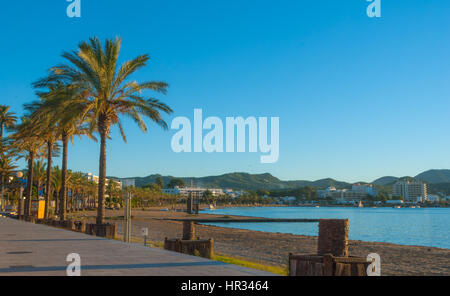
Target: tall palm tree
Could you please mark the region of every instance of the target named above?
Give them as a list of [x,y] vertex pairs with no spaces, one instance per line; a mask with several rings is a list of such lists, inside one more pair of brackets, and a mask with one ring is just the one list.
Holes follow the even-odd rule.
[[13,144],[15,148],[22,152],[19,156],[24,158],[28,161],[27,184],[25,195],[26,197],[25,208],[25,212],[24,214],[27,219],[31,214],[31,203],[33,186],[34,172],[34,160],[39,157],[39,153],[41,148],[43,144],[42,140],[37,132],[32,120],[29,116],[23,116],[20,124],[14,126],[15,133],[9,136],[14,141]]
[[0,105],[0,139],[2,139],[3,138],[4,128],[8,128],[13,127],[17,120],[17,118],[14,114],[13,112],[9,112],[10,106]]
[[45,130],[45,134],[49,136],[49,140],[54,140],[54,137],[60,137],[62,144],[62,178],[61,189],[59,192],[59,216],[61,221],[64,221],[66,217],[67,192],[68,158],[68,142],[73,140],[74,135],[87,135],[93,139],[96,140],[91,134],[90,130],[82,126],[82,122],[77,118],[71,116],[67,116],[69,112],[64,112],[68,102],[75,99],[79,94],[76,88],[66,85],[61,80],[56,83],[48,86],[48,91],[37,93],[41,100],[33,103],[28,106],[29,110],[34,110],[34,115],[40,122],[44,122]]
[[14,170],[18,167],[13,164],[13,162],[12,157],[8,155],[1,155],[0,158],[0,166],[1,188],[0,211],[4,211],[4,189],[6,182],[9,177],[14,175]]
[[139,56],[118,66],[118,59],[121,47],[121,39],[106,40],[103,48],[100,40],[95,37],[86,42],[80,42],[78,52],[64,53],[63,57],[71,63],[67,65],[60,65],[51,69],[49,76],[35,83],[34,87],[44,87],[64,81],[78,90],[81,95],[67,102],[65,110],[72,118],[80,118],[81,122],[87,121],[91,131],[97,131],[100,137],[99,177],[98,192],[97,224],[103,224],[104,219],[106,166],[106,147],[112,125],[117,125],[125,142],[127,142],[120,118],[123,114],[134,120],[143,132],[147,131],[147,127],[141,116],[147,117],[163,128],[167,129],[167,124],[162,118],[161,111],[168,114],[172,112],[170,107],[156,99],[143,97],[142,92],[148,90],[165,93],[168,86],[165,82],[149,82],[139,83],[135,81],[127,81],[131,75],[146,65],[149,58],[148,54]]
[[[45,200],[44,219],[49,219],[49,205],[51,192],[52,168],[53,157],[58,156],[59,148],[57,141],[60,136],[60,131],[55,120],[55,112],[56,110],[48,108],[43,104],[44,100],[42,99],[25,105],[25,109],[30,112],[31,115],[41,137],[45,142],[47,150],[46,157],[47,155],[47,162],[45,183]],[[39,97],[41,95],[37,93]]]

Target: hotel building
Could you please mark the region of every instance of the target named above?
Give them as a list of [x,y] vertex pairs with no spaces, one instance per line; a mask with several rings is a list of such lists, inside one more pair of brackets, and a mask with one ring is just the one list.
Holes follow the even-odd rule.
[[[90,173],[86,173],[88,174],[84,174],[85,178],[86,178],[90,181],[92,181],[98,184],[99,182],[99,177]],[[122,189],[122,182],[117,180],[111,180],[114,182]],[[111,179],[106,179],[106,184],[105,182],[106,186],[110,180]]]
[[427,186],[424,182],[417,180],[403,180],[401,181],[397,181],[393,186],[393,196],[396,197],[404,196],[405,201],[412,202],[419,202],[427,200]]

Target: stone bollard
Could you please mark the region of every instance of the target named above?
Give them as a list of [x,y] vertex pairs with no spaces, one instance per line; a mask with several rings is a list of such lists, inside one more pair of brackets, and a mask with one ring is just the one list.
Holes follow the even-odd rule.
[[348,257],[349,253],[348,249],[349,219],[321,219],[319,222],[318,254],[318,255],[322,255],[331,254],[337,257]]
[[194,240],[195,238],[195,227],[194,222],[190,221],[184,221],[183,224],[183,235],[182,240]]

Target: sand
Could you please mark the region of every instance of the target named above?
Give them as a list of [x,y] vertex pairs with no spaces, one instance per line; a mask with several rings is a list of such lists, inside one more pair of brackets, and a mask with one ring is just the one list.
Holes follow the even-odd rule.
[[[203,239],[213,238],[215,243],[214,247],[216,253],[274,266],[287,266],[288,253],[301,254],[315,254],[317,249],[317,237],[244,230],[201,225],[196,225],[196,235]],[[382,264],[382,275],[387,276],[450,276],[450,250],[430,247],[416,246],[408,246],[386,243],[355,241],[349,241],[349,247],[350,255],[365,257],[371,253],[377,253],[381,256]],[[133,209],[132,237],[140,237],[141,228],[146,227],[150,230],[148,241],[163,242],[165,238],[181,238],[182,232],[182,222],[159,220],[166,218],[187,218],[188,214],[181,212],[167,212],[157,208],[153,208],[145,211]],[[112,217],[123,216],[123,211],[106,210],[106,217]],[[117,223],[119,236],[122,232],[122,220],[114,220],[107,221]],[[94,211],[81,213],[81,215],[90,217],[95,215]],[[213,215],[201,214],[197,218],[211,217]],[[218,218],[224,215],[217,215]]]

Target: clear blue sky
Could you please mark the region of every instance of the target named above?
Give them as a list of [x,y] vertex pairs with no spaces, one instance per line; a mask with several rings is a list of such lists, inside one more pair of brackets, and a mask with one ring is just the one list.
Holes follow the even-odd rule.
[[[121,177],[144,176],[155,173],[183,176],[204,176],[240,171],[255,173],[268,172],[284,180],[303,179],[313,180],[328,177],[346,181],[370,181],[385,175],[415,175],[430,168],[450,168],[450,2],[442,0],[382,0],[382,19],[369,19],[366,14],[367,1],[363,0],[199,1],[160,0],[92,1],[82,0],[82,19],[68,19],[65,11],[68,4],[65,0],[43,1],[5,1],[0,8],[0,22],[2,42],[0,49],[0,84],[1,104],[11,105],[14,112],[22,113],[22,104],[35,99],[31,83],[45,74],[46,69],[62,61],[60,53],[75,49],[79,41],[95,36],[103,38],[123,37],[122,60],[129,59],[146,52],[153,57],[147,68],[133,78],[140,80],[162,80],[171,84],[168,95],[160,98],[176,111],[165,119],[170,123],[175,116],[193,117],[193,108],[202,108],[206,116],[280,116],[280,160],[275,164],[259,164],[259,153],[175,154],[169,146],[174,131],[163,131],[152,125],[148,134],[142,134],[133,123],[126,121],[128,144],[123,143],[115,129],[112,135],[114,139],[108,143],[108,161],[107,174]],[[77,140],[69,149],[69,167],[73,170],[97,173],[99,145],[88,140]]]

